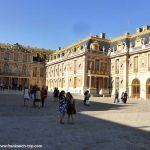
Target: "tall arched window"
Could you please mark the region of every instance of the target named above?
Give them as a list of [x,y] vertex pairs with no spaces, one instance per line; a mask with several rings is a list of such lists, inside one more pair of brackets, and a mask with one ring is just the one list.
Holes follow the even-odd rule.
[[18,73],[18,66],[15,64],[13,68],[13,73]]
[[24,65],[23,64],[22,70],[22,74],[25,75],[27,74],[27,67]]
[[18,61],[19,56],[18,53],[14,53],[14,61]]
[[10,54],[7,52],[5,52],[4,60],[5,58],[5,60],[9,60]]
[[4,64],[3,69],[4,74],[5,73],[9,73],[9,65],[8,64]]
[[140,81],[138,79],[134,79],[132,82],[132,97],[135,98],[140,98]]
[[23,55],[23,62],[27,62],[27,55]]

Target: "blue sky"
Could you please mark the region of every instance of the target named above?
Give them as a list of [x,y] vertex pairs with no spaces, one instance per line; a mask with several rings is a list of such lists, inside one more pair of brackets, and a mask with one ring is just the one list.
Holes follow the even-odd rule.
[[17,43],[28,46],[29,45],[35,47],[54,49],[58,49],[58,47],[65,47],[77,41],[90,35],[97,35],[102,32],[106,33],[107,38],[112,38],[123,35],[127,31],[131,33],[131,34],[135,33],[136,28],[145,25],[150,25],[150,16],[149,18],[150,10],[150,0],[136,1],[138,0],[74,0],[0,0],[0,43]]

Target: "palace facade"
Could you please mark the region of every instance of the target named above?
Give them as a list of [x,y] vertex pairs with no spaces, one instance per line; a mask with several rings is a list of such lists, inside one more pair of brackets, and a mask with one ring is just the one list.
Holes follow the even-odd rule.
[[48,56],[51,52],[44,49],[35,48],[22,46],[17,43],[15,44],[0,44],[0,85],[3,86],[8,89],[8,88],[13,89],[17,89],[19,88],[20,90],[24,88],[24,86],[39,85],[37,86],[42,87],[42,85],[45,85],[46,78],[45,77],[45,61]]
[[46,64],[46,84],[49,90],[53,90],[55,86],[62,90],[69,91],[75,93],[79,93],[83,94],[85,90],[89,90],[93,95],[99,95],[103,96],[114,95],[116,90],[119,90],[119,95],[124,91],[128,92],[129,97],[138,98],[150,99],[150,26],[145,26],[141,28],[137,28],[136,34],[132,35],[128,33],[120,37],[115,38],[110,40],[105,38],[105,34],[103,33],[99,36],[91,36],[77,42],[65,48],[58,50],[51,55],[48,62]]
[[35,84],[41,87],[44,85],[48,86],[49,91],[53,91],[54,88],[57,87],[61,90],[69,91],[73,93],[78,93],[83,94],[85,90],[89,90],[92,95],[97,96],[110,96],[114,95],[116,90],[118,90],[120,95],[124,91],[128,92],[129,97],[135,98],[139,98],[150,99],[150,26],[145,26],[141,28],[137,28],[136,34],[130,35],[129,33],[125,33],[123,36],[112,39],[108,39],[105,37],[105,33],[102,33],[98,36],[90,36],[62,49],[55,51],[49,51],[45,49],[26,47],[19,44],[0,44],[0,85],[3,84],[7,88],[13,88],[15,89],[21,87],[22,89],[26,86],[35,85]]

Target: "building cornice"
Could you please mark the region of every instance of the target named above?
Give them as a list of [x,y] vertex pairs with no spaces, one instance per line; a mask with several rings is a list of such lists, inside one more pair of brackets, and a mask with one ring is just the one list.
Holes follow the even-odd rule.
[[129,39],[140,36],[145,34],[150,33],[150,29],[140,32],[137,33],[132,35],[125,34],[125,35],[117,37],[109,41],[112,42],[110,43],[114,42],[125,39]]
[[106,42],[110,42],[110,40],[106,39],[93,36],[90,36],[88,37],[78,41],[75,43],[64,48],[60,50],[55,51],[53,54],[54,55],[56,55],[64,52],[65,53],[67,52],[65,51],[71,48],[77,47],[82,43],[88,40],[94,40]]
[[122,40],[128,38],[128,39],[132,37],[129,35],[122,35],[124,36],[117,37],[109,41],[112,42],[110,43]]

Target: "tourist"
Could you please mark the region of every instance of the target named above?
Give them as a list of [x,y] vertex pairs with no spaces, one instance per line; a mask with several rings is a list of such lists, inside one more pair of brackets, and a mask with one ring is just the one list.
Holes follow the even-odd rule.
[[38,104],[38,108],[40,108],[41,96],[40,88],[38,86],[35,94],[35,98],[33,104],[34,107],[36,107],[36,101]]
[[[67,104],[67,109],[68,119],[68,123],[72,123],[73,125],[74,121],[73,114],[76,114],[75,103],[75,99],[74,101],[73,97],[70,92],[67,92],[66,96]],[[70,122],[70,117],[72,120],[72,122]]]
[[24,106],[25,106],[29,105],[26,103],[29,103],[30,97],[30,92],[28,87],[25,87],[24,90],[23,94],[24,102]]
[[124,92],[122,92],[121,97],[122,102],[124,103]]
[[43,85],[41,92],[41,97],[42,107],[44,107],[44,103],[46,98],[47,98],[47,91],[45,87]]
[[83,100],[84,105],[89,106],[89,103],[90,105],[89,99],[91,96],[90,92],[87,90],[84,94],[84,102]]
[[36,95],[37,85],[32,86],[34,87],[30,87],[32,88],[30,92],[31,97],[34,101],[36,98],[35,97]]
[[116,90],[115,95],[114,103],[116,103],[116,100],[118,104],[119,100],[118,97],[119,99],[119,94],[118,90]]
[[67,110],[66,108],[67,104],[66,102],[65,91],[61,91],[59,95],[59,105],[60,119],[60,124],[64,124],[64,117]]
[[59,92],[58,88],[55,87],[54,90],[53,95],[55,103],[58,99],[59,93]]
[[126,105],[128,95],[126,91],[125,90],[124,97],[124,102]]

